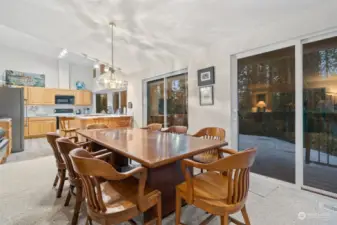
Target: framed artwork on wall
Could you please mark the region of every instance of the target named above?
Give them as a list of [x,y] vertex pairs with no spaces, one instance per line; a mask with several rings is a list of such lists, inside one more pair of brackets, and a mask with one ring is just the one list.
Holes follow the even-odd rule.
[[202,86],[214,84],[215,83],[215,79],[214,66],[206,68],[199,70],[198,71],[198,86]]
[[200,104],[201,106],[210,105],[214,105],[214,95],[213,86],[205,86],[203,87],[199,87],[199,96]]

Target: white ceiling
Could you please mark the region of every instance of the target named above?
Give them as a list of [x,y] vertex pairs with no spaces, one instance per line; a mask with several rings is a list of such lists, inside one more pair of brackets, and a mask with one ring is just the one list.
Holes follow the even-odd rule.
[[[283,18],[298,14],[302,10],[318,10],[323,2],[319,0],[200,0],[0,0],[0,44],[52,57],[57,57],[62,48],[67,48],[70,52],[84,53],[91,57],[99,59],[106,62],[110,61],[111,54],[110,47],[110,31],[108,25],[110,21],[114,21],[117,26],[115,30],[115,64],[126,72],[136,71],[149,66],[159,60],[170,58],[185,58],[201,48],[206,47],[218,40],[237,36],[261,26],[274,23]],[[334,0],[325,0],[325,5],[336,1]]]

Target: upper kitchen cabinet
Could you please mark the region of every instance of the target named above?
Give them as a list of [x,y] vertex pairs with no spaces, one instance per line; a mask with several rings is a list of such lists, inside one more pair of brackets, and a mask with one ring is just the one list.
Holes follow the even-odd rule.
[[85,106],[93,104],[92,103],[92,93],[90,91],[86,91],[78,90],[77,92],[76,90],[75,97],[75,105]]
[[44,88],[36,87],[29,87],[28,90],[28,104],[31,105],[51,105],[55,104],[55,90],[53,89]]

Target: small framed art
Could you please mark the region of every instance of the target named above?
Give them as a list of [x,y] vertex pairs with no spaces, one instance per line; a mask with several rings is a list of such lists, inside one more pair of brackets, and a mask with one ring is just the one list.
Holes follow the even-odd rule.
[[203,87],[199,87],[199,96],[200,104],[201,106],[208,105],[214,105],[214,95],[213,86],[205,86]]
[[209,67],[204,69],[198,70],[198,86],[202,86],[214,84],[215,82],[214,65],[213,67]]

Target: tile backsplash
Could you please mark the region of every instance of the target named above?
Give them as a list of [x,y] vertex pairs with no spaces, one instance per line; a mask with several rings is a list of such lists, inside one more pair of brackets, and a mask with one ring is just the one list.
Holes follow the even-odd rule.
[[40,116],[47,115],[53,115],[54,113],[54,109],[72,109],[74,110],[74,114],[79,108],[82,112],[82,115],[84,111],[83,109],[89,108],[90,112],[92,112],[92,107],[90,106],[83,106],[65,105],[55,105],[51,106],[39,105],[29,105],[25,107],[25,116],[28,117]]

